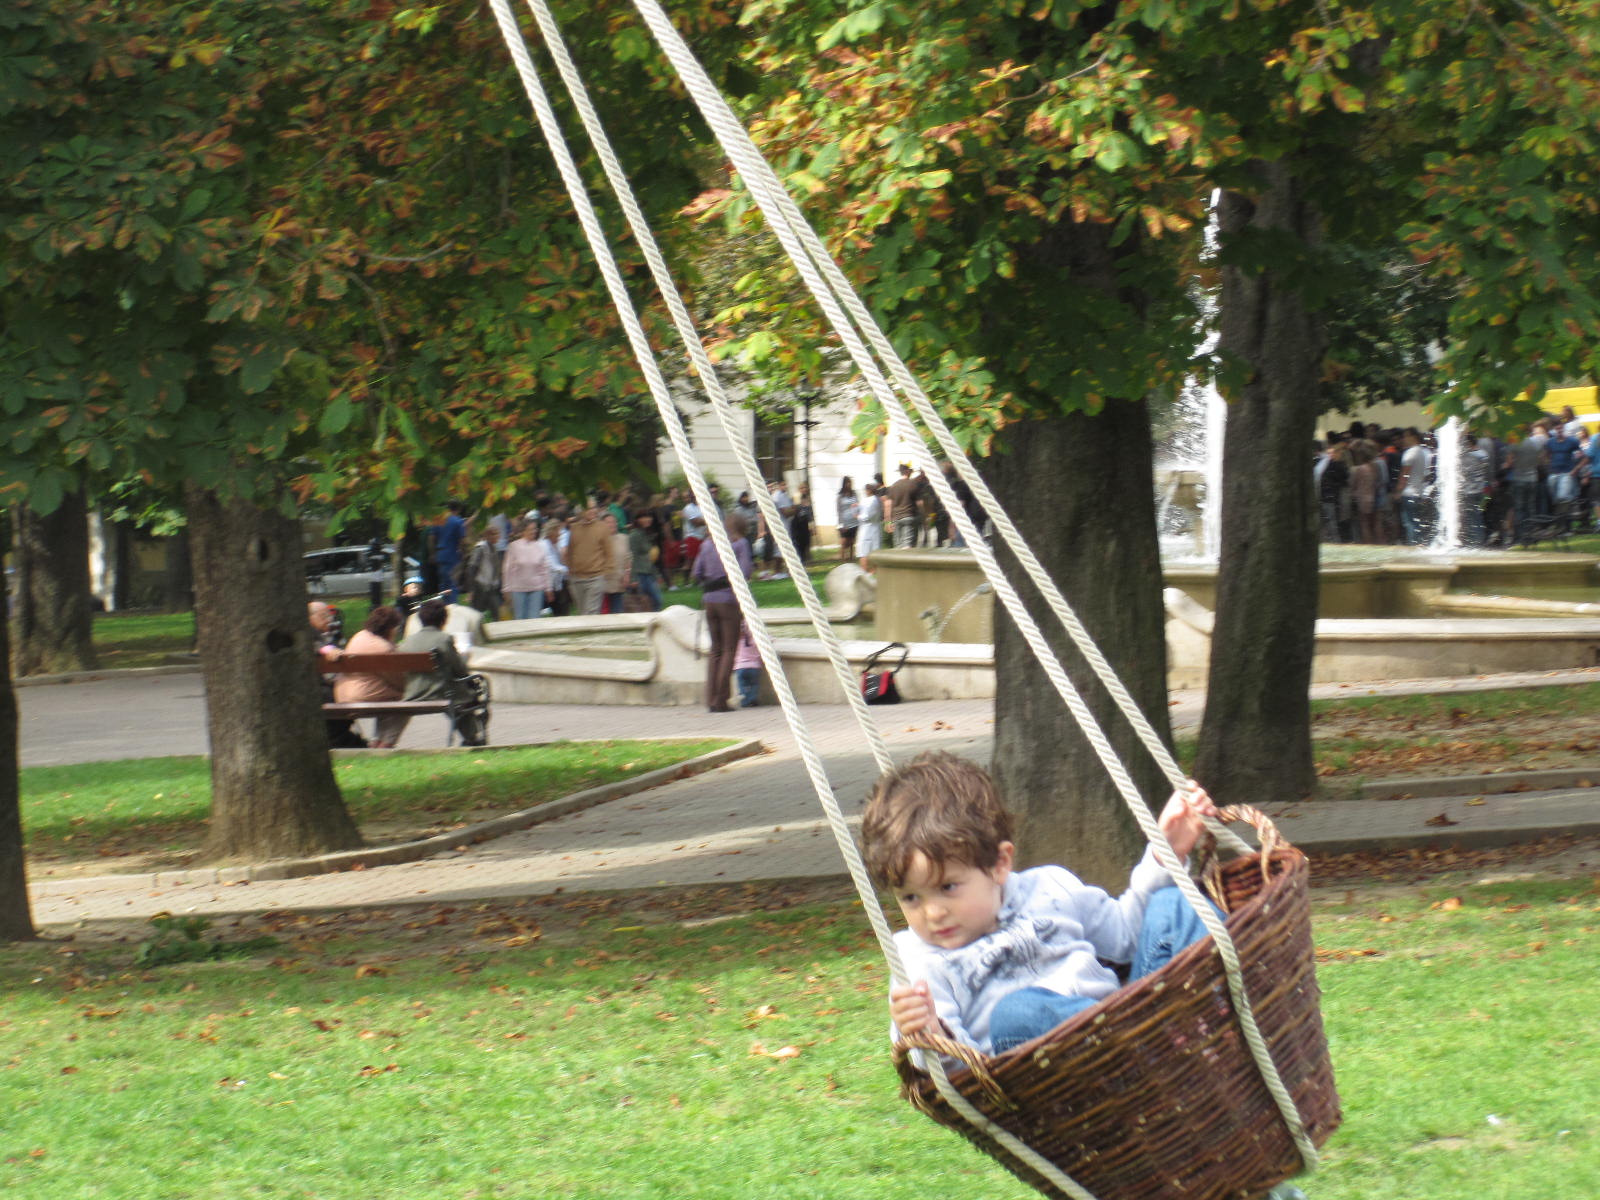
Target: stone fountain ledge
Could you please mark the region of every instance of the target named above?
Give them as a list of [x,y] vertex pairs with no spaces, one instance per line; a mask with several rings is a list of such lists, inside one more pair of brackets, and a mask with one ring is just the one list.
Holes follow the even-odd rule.
[[[1506,598],[1472,597],[1447,590],[1465,587],[1494,592],[1522,587],[1594,588],[1597,559],[1570,554],[1479,553],[1450,556],[1409,553],[1385,561],[1333,561],[1322,566],[1313,683],[1350,683],[1559,670],[1600,665],[1600,605],[1526,599],[1505,616]],[[495,623],[489,644],[473,648],[469,663],[490,677],[496,699],[510,702],[639,705],[701,704],[708,640],[702,613],[677,606],[659,613]],[[993,601],[970,554],[948,550],[880,551],[876,581],[849,564],[827,576],[828,614],[842,640],[851,637],[848,622],[875,600],[877,640],[842,641],[853,673],[888,641],[906,642],[910,653],[897,685],[907,699],[988,698],[996,694],[990,639]],[[1211,644],[1215,567],[1174,563],[1167,568],[1168,686],[1184,690],[1205,686]],[[806,703],[839,703],[844,700],[826,653],[814,636],[775,639],[797,697]],[[802,609],[763,610],[768,621],[804,622]],[[945,640],[925,641],[930,613],[945,631]]]
[[[1547,617],[1318,619],[1312,683],[1359,682],[1409,678],[1466,676],[1565,669],[1600,665],[1600,617]],[[1215,615],[1180,589],[1168,588],[1165,593],[1170,688],[1178,689],[1205,687]]]
[[[603,647],[590,654],[536,650],[538,637],[507,641],[507,625],[554,625],[556,619],[494,625],[491,644],[471,649],[469,667],[488,676],[496,702],[569,704],[692,705],[702,703],[709,638],[701,612],[675,605],[659,613],[619,615],[615,617],[564,618],[566,634],[623,630],[640,632],[645,653],[643,658],[604,657]],[[906,668],[896,678],[901,693],[907,700],[992,697],[993,693],[992,648],[985,644],[909,643]],[[817,638],[780,637],[773,639],[797,699],[803,703],[843,703],[840,688],[826,650]],[[885,642],[849,640],[849,625],[838,627],[842,650],[856,676]],[[768,621],[789,619],[789,610],[762,610]],[[776,702],[769,682],[763,681],[763,703]],[[553,636],[558,630],[539,630],[540,635]],[[804,620],[803,610],[793,610],[796,619]]]

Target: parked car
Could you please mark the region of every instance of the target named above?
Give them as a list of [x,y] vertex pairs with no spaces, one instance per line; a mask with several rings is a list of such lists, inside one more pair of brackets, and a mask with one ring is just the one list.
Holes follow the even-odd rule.
[[[386,593],[394,590],[393,565],[394,546],[390,545],[381,547],[365,546],[335,547],[307,552],[304,557],[309,593],[316,596],[367,596],[373,583],[381,584]],[[420,574],[420,563],[408,556],[405,561],[407,576]]]

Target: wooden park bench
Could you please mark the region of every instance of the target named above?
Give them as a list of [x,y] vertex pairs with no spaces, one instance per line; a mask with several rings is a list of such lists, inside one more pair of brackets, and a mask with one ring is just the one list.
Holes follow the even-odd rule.
[[[486,678],[478,674],[469,674],[454,681],[464,699],[443,698],[412,700],[325,702],[322,706],[323,717],[335,720],[400,715],[445,714],[450,722],[446,745],[452,745],[459,732],[462,718],[474,718],[482,740],[477,744],[486,744],[490,702],[489,684]],[[380,654],[346,654],[336,657],[318,654],[318,664],[321,675],[370,674],[396,677],[397,686],[403,687],[408,674],[433,674],[438,664],[434,653],[397,653]]]

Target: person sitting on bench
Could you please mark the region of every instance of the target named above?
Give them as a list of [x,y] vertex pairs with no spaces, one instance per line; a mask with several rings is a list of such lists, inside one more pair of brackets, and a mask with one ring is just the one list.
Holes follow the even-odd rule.
[[[399,651],[403,653],[435,653],[436,667],[431,673],[412,673],[408,678],[403,699],[408,700],[448,699],[463,706],[471,700],[471,692],[466,680],[468,669],[453,640],[443,629],[448,615],[448,606],[443,600],[431,599],[419,606],[416,615],[421,627],[401,641]],[[484,733],[473,716],[463,712],[457,719],[457,731],[465,746],[483,745]]]
[[[400,612],[392,606],[381,605],[372,609],[361,630],[352,637],[344,650],[347,655],[393,654],[397,649],[393,641],[404,622]],[[402,682],[399,675],[368,673],[350,673],[338,677],[334,683],[333,696],[336,702],[364,702],[396,700],[401,698]],[[388,714],[375,718],[375,735],[367,744],[372,748],[393,748],[409,719],[403,715]]]

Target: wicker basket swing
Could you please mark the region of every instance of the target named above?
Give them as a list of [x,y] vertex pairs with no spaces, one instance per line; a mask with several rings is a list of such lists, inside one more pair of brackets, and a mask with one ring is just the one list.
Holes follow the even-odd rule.
[[[1102,1200],[1252,1200],[1302,1169],[1301,1157],[1241,1037],[1220,960],[1207,936],[1150,976],[1135,981],[1036,1040],[992,1058],[944,1038],[922,1037],[898,1043],[894,1053],[905,1099],[932,1118],[957,1130],[1047,1197],[1070,1198],[955,1112],[911,1058],[913,1048],[936,1051],[967,1064],[950,1072],[950,1082],[987,1117],[1026,1143]],[[1226,914],[1226,927],[1238,950],[1256,1019],[1311,1139],[1319,1148],[1339,1125],[1340,1109],[1320,1015],[1309,919],[1308,866],[1305,855],[1282,840],[1268,817],[1252,808],[1223,809],[1227,821],[1246,820],[1257,827],[1262,849],[1220,865],[1213,850],[1201,872],[1204,885]]]

